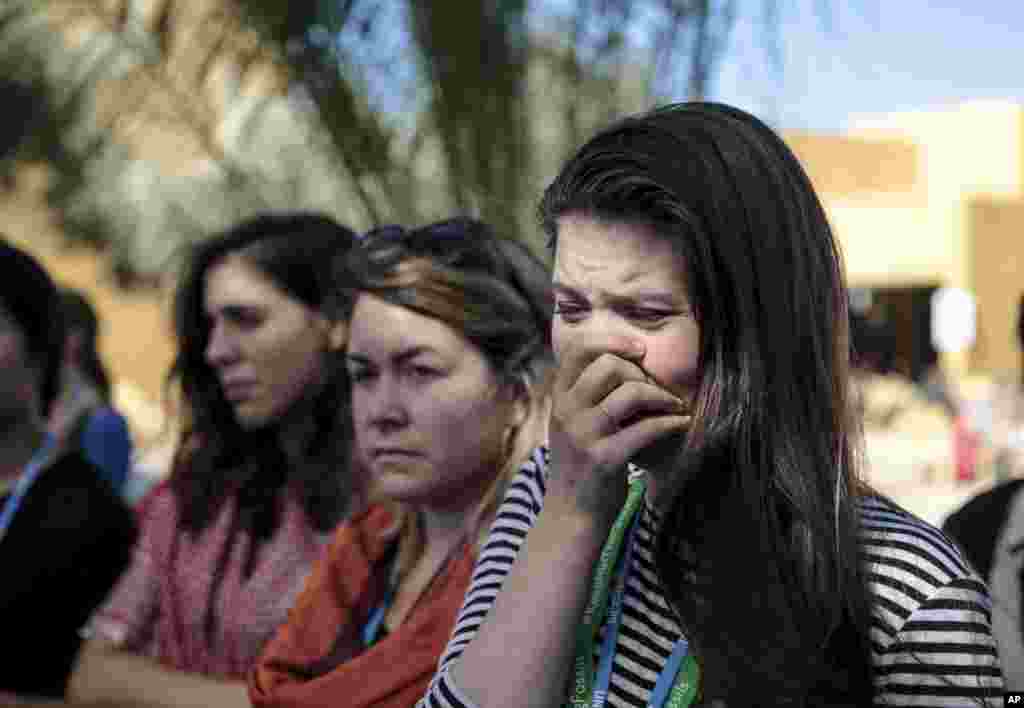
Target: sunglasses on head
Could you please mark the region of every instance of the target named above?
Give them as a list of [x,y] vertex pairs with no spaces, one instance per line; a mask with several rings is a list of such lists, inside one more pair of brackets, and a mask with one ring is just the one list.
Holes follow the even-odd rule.
[[483,242],[487,240],[487,233],[482,231],[472,222],[453,220],[412,229],[394,224],[377,227],[366,232],[361,239],[366,252],[382,257],[389,253],[399,258],[401,253],[424,256],[438,259],[451,265],[469,258],[467,264],[482,259],[487,262],[493,260],[490,247]]
[[365,241],[401,242],[418,245],[428,245],[433,242],[440,241],[450,242],[454,240],[465,241],[474,239],[473,228],[471,224],[457,220],[452,220],[421,227],[410,229],[398,224],[388,224],[373,228],[367,231],[361,238]]

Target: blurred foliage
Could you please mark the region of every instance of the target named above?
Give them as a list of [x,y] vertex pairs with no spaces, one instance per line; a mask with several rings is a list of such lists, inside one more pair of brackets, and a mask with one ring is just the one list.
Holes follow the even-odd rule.
[[[440,2],[400,0],[5,0],[0,11],[0,78],[12,88],[2,125],[4,149],[0,173],[9,182],[18,164],[41,161],[53,169],[47,197],[69,239],[108,249],[118,272],[159,273],[176,246],[260,209],[321,208],[357,229],[392,220],[419,222],[459,212],[480,216],[510,234],[538,243],[533,222],[533,199],[562,159],[594,128],[617,115],[672,98],[706,96],[741,9],[737,0],[578,0],[574,3],[515,0]],[[778,45],[776,1],[745,4],[746,20],[760,22],[771,57]]]

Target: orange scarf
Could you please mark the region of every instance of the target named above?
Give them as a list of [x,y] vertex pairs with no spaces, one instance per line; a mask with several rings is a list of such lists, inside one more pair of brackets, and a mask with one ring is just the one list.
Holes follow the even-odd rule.
[[390,545],[382,536],[394,519],[384,508],[375,505],[339,528],[326,555],[318,562],[287,622],[267,645],[249,677],[249,693],[256,708],[337,708],[411,708],[425,693],[450,635],[470,581],[476,552],[470,545],[457,554],[428,588],[404,623],[367,649],[362,644],[361,630],[373,609],[384,597],[384,571],[381,567]]

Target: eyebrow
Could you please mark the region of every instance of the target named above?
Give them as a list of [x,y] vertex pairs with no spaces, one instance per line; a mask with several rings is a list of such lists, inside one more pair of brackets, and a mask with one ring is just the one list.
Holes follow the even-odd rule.
[[[428,346],[416,346],[398,352],[391,356],[391,360],[397,364],[402,364],[422,354],[440,354],[436,350]],[[348,354],[346,358],[349,362],[366,365],[370,365],[371,360],[367,355],[356,352]]]
[[[624,305],[630,305],[642,302],[647,303],[655,302],[670,307],[677,308],[682,306],[679,297],[670,292],[662,290],[639,290],[626,295],[616,295],[608,293],[603,294],[604,299],[613,304]],[[579,290],[556,281],[552,285],[552,289],[557,293],[574,299],[586,301],[588,298]]]

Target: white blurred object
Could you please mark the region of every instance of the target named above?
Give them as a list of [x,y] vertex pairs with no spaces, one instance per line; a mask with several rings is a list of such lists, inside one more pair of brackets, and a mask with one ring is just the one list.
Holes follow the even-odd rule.
[[129,421],[136,444],[136,450],[122,495],[129,504],[134,505],[155,485],[169,474],[177,439],[174,421],[167,416],[161,406],[149,398],[141,388],[129,381],[119,381],[114,385],[113,398],[116,406]]
[[963,352],[974,344],[976,336],[976,304],[973,295],[960,288],[943,287],[935,291],[931,298],[931,333],[933,345],[937,351],[945,353]]

